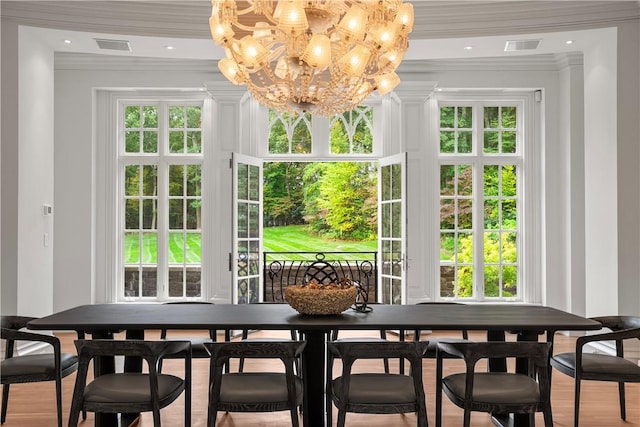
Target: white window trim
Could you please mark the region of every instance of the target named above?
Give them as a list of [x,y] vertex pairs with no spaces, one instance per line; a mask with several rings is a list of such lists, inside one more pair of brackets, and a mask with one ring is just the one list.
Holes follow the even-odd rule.
[[[544,152],[541,128],[541,102],[536,100],[535,90],[517,90],[511,91],[501,90],[495,91],[444,93],[440,92],[435,95],[435,115],[439,118],[439,107],[441,103],[460,105],[472,103],[482,103],[483,105],[517,103],[520,107],[518,120],[522,120],[522,137],[527,143],[518,145],[516,156],[505,154],[496,155],[503,162],[512,162],[520,167],[521,173],[518,177],[518,194],[522,194],[521,201],[518,205],[518,213],[521,225],[518,231],[521,236],[518,242],[519,288],[518,298],[486,298],[474,289],[475,298],[464,299],[465,302],[512,302],[541,303],[544,286],[543,228],[544,218],[544,202],[541,191],[544,177],[541,166]],[[431,135],[431,139],[436,157],[434,164],[439,168],[440,164],[457,164],[466,163],[464,154],[447,155],[439,153],[439,126],[435,126]],[[437,277],[430,292],[436,299],[440,299],[439,267],[440,263],[438,254],[437,266],[430,277]],[[439,191],[433,190],[433,213],[435,218],[439,218]],[[479,207],[475,206],[474,211],[474,230],[483,230],[483,225],[479,223],[480,218],[475,213]],[[475,247],[474,259],[478,260],[482,253],[482,247]],[[439,240],[439,225],[436,225],[438,232],[432,235]],[[481,153],[474,153],[468,157],[474,157]],[[478,281],[474,279],[474,286],[478,287]],[[478,180],[474,179],[474,185],[478,185]],[[474,187],[474,195],[479,189]],[[478,129],[476,124],[474,131]]]
[[[208,183],[213,152],[211,144],[212,126],[211,99],[200,91],[189,92],[159,91],[132,92],[128,90],[98,90],[96,98],[96,110],[103,115],[94,121],[102,132],[96,132],[96,141],[99,148],[96,155],[97,173],[97,191],[103,193],[104,197],[97,196],[97,200],[104,200],[104,209],[96,209],[96,229],[94,234],[96,243],[96,291],[104,290],[95,299],[109,303],[117,302],[144,301],[156,302],[164,300],[164,295],[169,295],[167,290],[162,295],[159,289],[158,297],[138,298],[125,297],[121,284],[123,279],[121,223],[122,203],[123,197],[121,193],[122,182],[120,152],[123,146],[121,139],[121,104],[126,103],[144,103],[162,102],[167,104],[202,102],[202,154],[198,156],[190,156],[194,162],[202,165],[202,234],[201,259],[205,259],[212,250],[205,242],[212,242],[213,236],[207,213],[211,208],[212,187]],[[210,273],[205,263],[201,262],[201,297],[197,300],[207,300],[210,293]],[[157,157],[141,154],[126,156],[132,159],[139,159],[143,163]],[[158,219],[158,234],[162,232],[162,213]],[[182,155],[166,154],[166,158],[176,158]],[[162,263],[162,254],[159,247],[158,264]],[[158,182],[160,198],[160,191],[166,183]],[[164,132],[163,125],[159,125],[159,133]],[[97,243],[103,241],[104,246]]]

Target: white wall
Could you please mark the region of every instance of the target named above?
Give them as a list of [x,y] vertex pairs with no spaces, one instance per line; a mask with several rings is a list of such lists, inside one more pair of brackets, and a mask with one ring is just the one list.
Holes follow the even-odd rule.
[[43,215],[43,204],[53,204],[55,216],[53,169],[53,129],[54,123],[53,94],[53,54],[43,42],[32,35],[28,27],[19,27],[19,72],[18,91],[19,97],[18,112],[19,116],[18,133],[19,137],[18,164],[18,220],[17,275],[18,281],[17,304],[17,312],[24,315],[42,316],[50,313],[53,308],[53,249],[54,245],[53,224],[53,215]]
[[2,57],[0,77],[1,81],[1,142],[0,150],[1,170],[1,198],[0,202],[1,214],[0,258],[1,268],[1,303],[0,312],[8,315],[17,313],[18,273],[17,263],[18,233],[18,152],[19,148],[18,133],[18,26],[14,23],[6,22],[2,20],[1,29],[1,45]]

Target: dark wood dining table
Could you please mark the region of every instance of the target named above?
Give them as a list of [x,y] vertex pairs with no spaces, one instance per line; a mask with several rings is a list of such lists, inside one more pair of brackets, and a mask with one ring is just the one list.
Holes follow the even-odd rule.
[[[120,303],[112,304],[82,305],[31,321],[27,327],[38,330],[66,330],[81,331],[97,338],[113,338],[114,333],[125,331],[127,338],[144,339],[144,331],[164,328],[189,330],[230,329],[299,330],[307,341],[302,363],[305,386],[303,417],[305,427],[323,427],[328,425],[324,404],[325,378],[325,339],[330,330],[414,330],[457,330],[462,329],[487,331],[488,340],[505,340],[505,333],[515,333],[518,340],[538,340],[541,334],[547,333],[547,337],[559,330],[598,330],[601,324],[586,318],[546,306],[517,304],[410,305],[374,305],[372,311],[365,313],[350,309],[338,315],[319,316],[301,315],[286,304],[255,304],[235,305],[229,304],[201,305]],[[494,418],[496,424],[510,423],[519,426],[529,426],[530,416],[517,417],[506,419]],[[114,417],[107,414],[96,414],[96,425],[103,427],[114,425]],[[103,360],[96,368],[96,374],[113,372],[114,364]],[[490,367],[494,370],[506,370],[504,361],[494,361]],[[141,370],[141,365],[137,362],[125,363],[125,370]],[[521,363],[516,369],[526,369],[526,363]]]

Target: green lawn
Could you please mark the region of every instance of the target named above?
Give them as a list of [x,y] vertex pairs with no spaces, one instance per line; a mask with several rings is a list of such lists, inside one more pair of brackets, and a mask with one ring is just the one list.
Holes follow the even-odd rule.
[[[263,250],[267,252],[296,252],[315,251],[322,252],[326,251],[339,252],[377,252],[377,241],[348,241],[324,238],[316,235],[308,234],[306,226],[296,225],[295,226],[275,227],[263,228]],[[182,264],[186,252],[186,264],[201,264],[201,235],[197,233],[187,233],[186,246],[186,251],[183,250],[184,242],[182,233],[170,233],[169,244],[169,264]],[[147,264],[155,264],[157,260],[157,237],[155,233],[143,233],[142,246],[142,263]],[[125,237],[125,264],[137,264],[140,259],[140,243],[137,234],[132,233]]]
[[293,225],[292,226],[276,227],[268,227],[263,229],[263,250],[269,252],[292,252],[315,251],[344,251],[367,252],[377,251],[377,241],[350,241],[330,239],[308,233],[305,225]]

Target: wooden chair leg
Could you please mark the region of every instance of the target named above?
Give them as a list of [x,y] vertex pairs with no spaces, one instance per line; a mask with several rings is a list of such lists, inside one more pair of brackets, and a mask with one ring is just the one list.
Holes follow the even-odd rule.
[[8,405],[9,389],[10,385],[8,384],[4,384],[3,387],[2,400],[1,419],[1,423],[4,424],[6,420],[7,407]]
[[58,427],[62,427],[62,381],[60,377],[61,376],[58,376],[55,381],[56,387],[56,397],[57,415]]
[[621,383],[618,383],[619,392],[620,408],[621,419],[625,421],[626,421],[626,414],[625,393],[625,383],[623,382],[619,382]]
[[574,427],[578,427],[579,425],[579,415],[580,393],[580,378],[575,378],[575,383],[574,410]]

